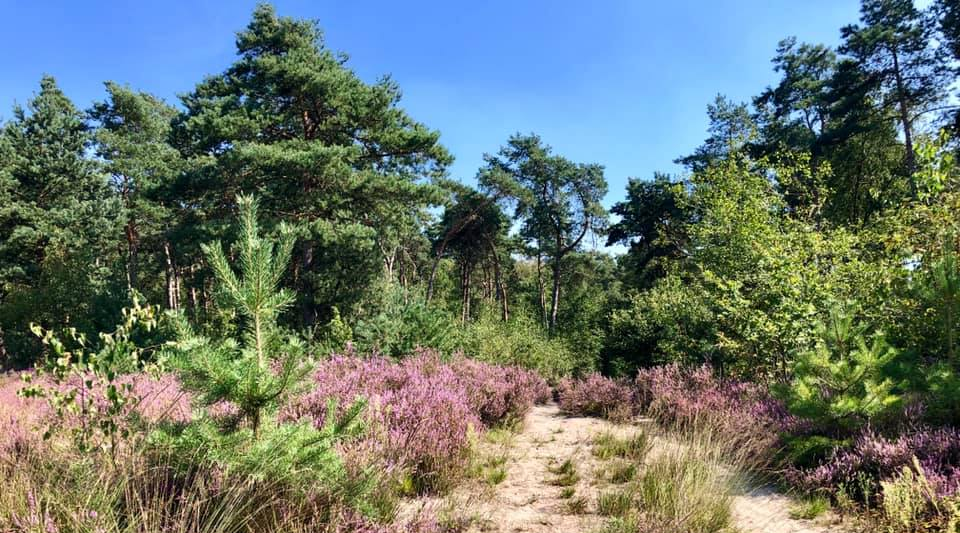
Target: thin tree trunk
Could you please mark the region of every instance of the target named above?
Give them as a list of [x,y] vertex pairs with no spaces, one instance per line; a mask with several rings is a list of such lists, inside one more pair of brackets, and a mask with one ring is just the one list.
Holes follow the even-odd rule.
[[445,252],[447,246],[450,240],[465,227],[476,218],[478,213],[492,203],[496,202],[500,195],[493,195],[486,198],[486,200],[476,207],[447,231],[436,252],[428,282],[426,298],[428,302],[432,300],[435,284],[435,279],[439,264]]
[[7,353],[5,344],[5,340],[4,331],[2,327],[0,327],[0,367],[3,367],[7,362]]
[[462,324],[466,324],[469,319],[470,313],[470,298],[471,270],[469,262],[465,261],[462,266],[461,271],[461,320]]
[[[297,290],[301,294],[310,294],[309,288],[305,286],[308,272],[310,272],[314,259],[314,250],[312,242],[306,242],[299,261],[300,285]],[[307,327],[311,327],[315,324],[317,317],[317,313],[315,308],[310,302],[312,298],[304,298],[300,304],[301,318],[303,325]]]
[[178,272],[171,248],[170,242],[165,242],[163,247],[166,261],[166,293],[168,310],[179,310],[179,287]]
[[539,303],[543,324],[546,328],[548,324],[545,297],[545,286],[543,281],[542,268],[542,254],[538,248],[537,255],[537,279]]
[[560,291],[560,278],[561,272],[560,263],[561,257],[558,256],[554,261],[552,268],[553,274],[552,297],[549,326],[549,330],[551,333],[555,331],[559,305]]
[[495,278],[495,282],[497,290],[497,296],[501,303],[502,320],[506,323],[509,319],[509,309],[506,289],[501,270],[498,252],[492,240],[488,239],[487,243],[492,255]]
[[129,218],[125,228],[125,232],[128,248],[127,275],[128,289],[133,290],[138,289],[138,257],[139,237],[134,218]]
[[891,46],[892,55],[894,66],[894,72],[897,88],[900,119],[904,132],[905,148],[906,152],[905,157],[905,163],[906,171],[909,176],[909,181],[912,195],[916,198],[917,192],[917,186],[913,175],[915,170],[915,157],[912,136],[912,127],[909,115],[908,105],[906,99],[903,76],[899,64],[899,60],[896,48]]

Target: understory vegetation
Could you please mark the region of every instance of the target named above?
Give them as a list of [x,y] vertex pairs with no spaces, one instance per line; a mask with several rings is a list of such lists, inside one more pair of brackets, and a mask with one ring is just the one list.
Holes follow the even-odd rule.
[[[0,128],[0,369],[0,470],[0,532],[106,532],[455,531],[463,528],[430,511],[401,513],[404,500],[448,494],[476,469],[475,443],[485,432],[518,430],[533,405],[555,401],[563,414],[629,423],[646,416],[679,444],[652,454],[654,436],[600,436],[592,445],[613,487],[596,501],[610,532],[732,532],[731,500],[748,483],[772,483],[803,498],[801,519],[831,511],[885,532],[960,532],[960,115],[955,104],[960,57],[960,8],[954,1],[862,0],[860,21],[843,27],[837,48],[785,37],[772,58],[778,80],[747,103],[720,96],[708,106],[709,136],[693,153],[676,159],[684,173],[629,180],[624,197],[605,208],[608,186],[603,165],[566,159],[535,134],[514,134],[484,159],[470,186],[448,174],[452,158],[437,132],[402,110],[400,86],[388,77],[369,83],[350,69],[346,56],[327,48],[317,22],[279,16],[264,3],[237,35],[235,61],[182,95],[177,105],[119,83],[107,82],[105,99],[81,111],[49,75]],[[550,468],[571,513],[587,512],[588,502],[573,489],[583,473],[570,461]],[[508,479],[502,460],[479,468],[490,487]]]

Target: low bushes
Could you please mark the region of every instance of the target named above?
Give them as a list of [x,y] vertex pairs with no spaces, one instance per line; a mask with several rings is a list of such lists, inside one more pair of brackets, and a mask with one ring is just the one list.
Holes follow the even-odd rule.
[[849,447],[838,448],[826,461],[815,467],[804,469],[794,468],[787,470],[787,478],[795,485],[809,491],[825,491],[834,495],[840,490],[861,502],[870,502],[881,492],[881,483],[898,475],[906,468],[913,468],[914,458],[928,481],[935,497],[955,496],[960,490],[960,431],[950,428],[935,429],[919,429],[890,440],[869,430],[857,437]]
[[960,520],[957,497],[960,493],[960,431],[952,428],[894,428],[899,436],[887,437],[868,427],[846,440],[833,433],[824,433],[822,425],[793,415],[761,385],[719,379],[707,366],[689,372],[674,364],[640,371],[636,379],[638,400],[642,411],[681,433],[710,434],[723,441],[723,449],[728,450],[726,460],[754,470],[777,471],[791,485],[806,493],[828,496],[839,503],[881,509],[886,517],[884,524],[898,531],[907,531],[921,521],[931,524]]
[[783,403],[775,399],[762,386],[742,381],[719,379],[709,367],[703,366],[690,372],[674,364],[639,371],[636,381],[638,398],[643,411],[667,426],[679,428],[696,428],[705,427],[735,442],[737,447],[750,449],[758,463],[771,460],[783,444],[782,438],[785,434],[796,431],[802,423],[787,411]]
[[[471,432],[520,420],[535,402],[549,400],[550,388],[537,374],[517,367],[500,367],[460,357],[442,360],[436,352],[424,350],[398,362],[382,357],[334,356],[317,364],[309,389],[281,409],[281,419],[291,422],[304,418],[320,429],[335,409],[339,420],[359,397],[366,399],[363,433],[337,444],[340,474],[315,486],[303,487],[299,481],[220,465],[213,450],[192,457],[181,443],[190,441],[190,435],[227,419],[220,415],[232,412],[229,405],[211,405],[198,420],[191,396],[171,374],[156,379],[140,374],[119,378],[132,384],[132,400],[125,418],[123,449],[113,457],[105,451],[82,453],[57,435],[46,441],[40,436],[50,415],[46,402],[16,395],[23,383],[15,376],[0,376],[0,530],[103,531],[151,530],[242,531],[253,523],[261,531],[315,530],[337,532],[440,531],[435,519],[425,514],[411,523],[393,524],[397,496],[408,491],[442,491],[464,475],[471,451]],[[269,431],[243,457],[271,456]],[[185,427],[174,441],[150,428]],[[297,457],[273,455],[275,459],[297,461]]]
[[368,418],[372,429],[361,446],[363,453],[379,456],[379,460],[409,475],[417,491],[439,491],[453,483],[468,465],[470,446],[470,432],[521,418],[534,403],[546,399],[549,390],[545,382],[533,373],[516,367],[498,367],[460,357],[444,362],[435,351],[422,350],[398,363],[383,357],[360,358],[352,355],[337,355],[320,364],[314,376],[314,386],[311,391],[291,404],[282,416],[289,420],[306,417],[321,426],[328,416],[329,400],[334,399],[341,410],[358,396],[369,400]]
[[507,322],[503,322],[500,318],[488,311],[483,311],[478,318],[468,324],[460,332],[457,346],[466,354],[483,362],[505,366],[517,366],[534,370],[552,383],[556,383],[563,378],[581,372],[586,372],[595,369],[595,362],[592,357],[573,350],[561,338],[550,338],[544,332],[542,326],[533,319],[518,313]]
[[588,416],[598,416],[617,422],[624,422],[628,420],[635,414],[636,408],[634,389],[626,382],[612,379],[593,373],[581,379],[565,379],[560,381],[557,387],[557,394],[560,409],[566,414]]

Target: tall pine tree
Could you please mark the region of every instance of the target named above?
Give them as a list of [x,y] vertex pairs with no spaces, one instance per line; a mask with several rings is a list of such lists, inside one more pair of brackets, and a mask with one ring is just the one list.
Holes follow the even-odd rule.
[[7,199],[0,207],[0,328],[6,333],[7,352],[25,363],[40,349],[29,335],[27,325],[32,320],[49,329],[68,326],[94,331],[105,330],[123,297],[113,283],[114,251],[119,233],[119,205],[112,196],[105,176],[87,153],[90,142],[90,132],[83,115],[61,91],[52,77],[44,77],[40,84],[40,92],[23,107],[15,106],[12,119],[3,127],[0,147],[4,169],[0,189]]
[[237,192],[257,192],[268,228],[281,218],[297,225],[299,238],[291,269],[302,323],[308,326],[326,318],[335,304],[344,312],[357,303],[384,263],[377,255],[378,238],[397,225],[417,220],[417,212],[437,199],[437,191],[425,181],[443,175],[451,158],[438,141],[440,135],[415,121],[399,108],[400,88],[387,77],[369,85],[345,66],[346,57],[326,49],[316,22],[278,17],[269,5],[258,6],[250,23],[237,37],[238,60],[222,73],[208,78],[182,99],[187,112],[177,131],[180,146],[197,167],[179,188],[192,206],[199,231],[192,240],[202,242],[221,236]]

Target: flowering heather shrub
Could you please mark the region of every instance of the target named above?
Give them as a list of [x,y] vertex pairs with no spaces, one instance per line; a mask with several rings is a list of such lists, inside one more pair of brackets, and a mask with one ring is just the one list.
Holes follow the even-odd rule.
[[618,422],[628,421],[635,413],[635,393],[633,388],[625,382],[608,378],[594,372],[584,378],[576,380],[570,379],[563,379],[558,385],[558,396],[560,409],[565,413],[577,415],[598,416]]
[[686,370],[675,364],[640,370],[636,379],[639,401],[645,412],[664,424],[677,427],[697,427],[706,426],[758,454],[758,458],[768,459],[781,447],[781,435],[796,431],[800,426],[800,421],[788,413],[783,403],[773,398],[765,388],[756,384],[718,378],[707,365],[692,371]]
[[[25,386],[19,376],[7,375],[0,377],[0,457],[19,457],[42,445],[43,428],[50,423],[54,413],[47,402],[38,398],[23,398],[17,392]],[[132,374],[118,378],[118,383],[129,383],[132,387],[129,396],[129,402],[125,407],[125,417],[129,423],[138,420],[148,423],[167,421],[180,423],[188,421],[191,415],[189,398],[181,389],[175,376],[168,374],[155,378],[146,374]],[[69,426],[83,423],[78,413],[70,413],[63,423]],[[97,409],[108,409],[107,405],[99,399],[93,406]],[[44,381],[46,377],[38,377],[34,381]],[[63,387],[72,386],[68,381]]]
[[952,428],[914,430],[891,441],[868,430],[856,438],[850,447],[836,450],[831,458],[817,467],[808,469],[791,469],[786,472],[787,480],[806,490],[823,490],[832,492],[842,485],[854,492],[853,496],[865,500],[874,496],[880,489],[880,482],[892,479],[903,471],[903,467],[911,467],[915,456],[927,479],[937,495],[942,497],[960,494],[960,431]]
[[452,371],[457,375],[466,391],[470,405],[487,427],[505,421],[522,419],[532,405],[536,403],[544,403],[550,399],[551,391],[545,380],[532,371],[514,366],[495,366],[458,355],[449,365]]
[[38,424],[38,419],[43,415],[47,405],[40,401],[25,399],[18,396],[17,392],[22,385],[19,379],[11,374],[7,375],[0,374],[0,458],[17,459],[24,456],[34,450],[40,443],[40,434],[31,429]]
[[497,367],[457,356],[451,362],[443,362],[436,352],[419,349],[414,355],[399,362],[378,356],[362,358],[351,355],[336,355],[320,364],[315,372],[313,389],[287,406],[282,413],[282,419],[293,420],[308,416],[319,428],[328,416],[328,401],[334,399],[339,413],[360,396],[370,401],[367,416],[371,424],[365,439],[351,452],[376,457],[388,469],[395,467],[408,470],[420,490],[439,490],[467,466],[470,443],[469,433],[514,417],[522,417],[536,400],[542,400],[548,389],[542,379],[523,369]]

